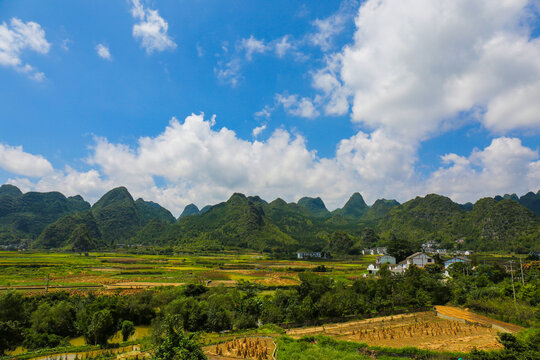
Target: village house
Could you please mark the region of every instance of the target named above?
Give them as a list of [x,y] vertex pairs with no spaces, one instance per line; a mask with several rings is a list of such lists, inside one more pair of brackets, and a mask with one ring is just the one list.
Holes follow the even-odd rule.
[[445,261],[444,264],[444,268],[446,269],[453,264],[459,262],[466,263],[470,263],[471,261],[470,259],[462,257],[454,257],[450,259]]
[[404,269],[408,269],[411,265],[414,265],[420,268],[422,268],[426,265],[435,263],[434,259],[425,253],[421,252],[417,252],[417,253],[411,255],[401,262],[398,264],[402,265]]
[[388,254],[377,257],[376,262],[376,264],[382,265],[382,264],[386,263],[394,265],[396,264],[396,258],[390,255],[386,255]]

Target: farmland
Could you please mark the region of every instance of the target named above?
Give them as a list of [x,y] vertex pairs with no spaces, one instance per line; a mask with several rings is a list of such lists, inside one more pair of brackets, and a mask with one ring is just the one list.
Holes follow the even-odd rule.
[[321,326],[287,330],[287,335],[297,339],[304,336],[323,335],[332,337],[341,340],[355,341],[374,346],[397,347],[405,347],[413,344],[417,348],[432,350],[459,351],[467,352],[473,349],[488,350],[502,349],[502,345],[497,340],[498,330],[487,324],[472,322],[463,323],[458,321],[439,318],[432,312],[421,312],[409,314],[382,317],[338,324],[328,324]]
[[206,284],[213,287],[221,285],[234,287],[239,280],[250,281],[269,288],[293,286],[299,283],[298,274],[303,271],[308,271],[322,264],[332,269],[332,278],[349,281],[363,275],[369,263],[374,261],[374,256],[366,256],[353,261],[327,261],[273,260],[259,254],[223,254],[194,256],[190,255],[167,256],[153,255],[136,255],[117,253],[91,253],[87,256],[63,253],[0,252],[0,290],[17,289],[29,293],[46,291],[48,277],[49,291],[64,290],[74,292],[92,290],[104,293],[111,293],[121,290],[129,290],[144,289],[159,286],[179,286],[187,283]]
[[[134,254],[115,252],[91,253],[87,256],[67,253],[25,252],[2,252],[0,256],[0,300],[3,331],[14,334],[17,346],[3,345],[10,358],[78,359],[90,356],[134,358],[151,357],[167,334],[160,333],[166,324],[173,323],[199,345],[209,359],[220,360],[247,359],[255,360],[270,359],[332,358],[339,357],[355,359],[400,357],[413,358],[419,354],[427,354],[434,359],[450,359],[457,353],[476,351],[492,351],[502,354],[506,349],[500,339],[501,330],[515,335],[525,327],[535,327],[537,267],[534,262],[524,266],[523,278],[515,281],[501,268],[488,263],[501,258],[484,254],[487,264],[478,265],[475,271],[458,268],[450,279],[444,279],[440,266],[427,269],[412,267],[402,276],[382,272],[379,276],[364,276],[368,264],[374,260],[374,256],[362,256],[320,261],[274,259],[257,253],[186,254],[168,255]],[[465,307],[479,304],[490,304],[481,308],[483,316]],[[134,333],[123,333],[124,325],[134,328]],[[98,330],[98,324],[111,324],[108,328]],[[519,301],[512,302],[513,289]],[[529,335],[522,337],[525,345]],[[509,319],[515,324],[503,323]]]

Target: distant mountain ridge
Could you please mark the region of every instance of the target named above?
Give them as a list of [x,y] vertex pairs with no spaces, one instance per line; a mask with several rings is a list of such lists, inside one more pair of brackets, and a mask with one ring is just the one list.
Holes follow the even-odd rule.
[[494,200],[499,202],[505,199],[509,199],[515,201],[519,203],[533,212],[538,216],[540,216],[540,190],[538,190],[536,194],[533,192],[529,192],[523,196],[519,197],[515,194],[506,194],[503,196],[498,195],[494,197]]
[[[0,244],[15,243],[29,238],[35,248],[71,248],[70,237],[82,225],[97,247],[110,247],[119,244],[136,244],[185,247],[190,249],[217,250],[232,248],[274,252],[290,252],[296,249],[315,250],[331,250],[332,239],[349,236],[355,244],[356,249],[362,246],[365,230],[371,234],[376,233],[381,245],[391,235],[417,242],[436,240],[449,247],[455,246],[457,240],[466,248],[485,250],[509,249],[523,251],[540,248],[540,219],[537,215],[540,193],[529,192],[521,197],[510,195],[481,199],[474,204],[461,205],[444,196],[433,194],[413,199],[401,204],[394,200],[380,199],[368,206],[360,193],[354,193],[342,208],[330,212],[320,197],[303,197],[298,202],[288,203],[279,198],[269,203],[259,197],[235,193],[227,201],[214,205],[208,205],[200,210],[193,204],[188,205],[177,220],[167,209],[154,202],[133,198],[125,187],[118,187],[106,193],[91,207],[81,196],[67,197],[57,192],[45,193],[32,192],[24,194],[15,186],[3,184],[0,188]],[[372,235],[369,244],[374,243]]]

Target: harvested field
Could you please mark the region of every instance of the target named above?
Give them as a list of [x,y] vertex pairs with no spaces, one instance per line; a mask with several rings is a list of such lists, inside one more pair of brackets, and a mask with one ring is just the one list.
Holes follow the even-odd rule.
[[245,337],[227,341],[222,343],[206,346],[203,349],[208,358],[212,360],[246,359],[255,360],[268,360],[273,359],[275,344],[272,338],[266,337]]
[[337,324],[330,324],[322,326],[299,329],[290,329],[286,334],[297,339],[306,335],[315,335],[320,334],[333,337],[342,340],[347,340],[366,343],[370,345],[393,347],[398,347],[412,346],[424,349],[467,352],[475,348],[482,350],[493,350],[503,348],[497,340],[497,330],[485,324],[473,323],[467,323],[439,318],[432,312],[419,312],[421,313],[408,314],[376,318]]
[[521,331],[523,328],[517,325],[504,322],[487,317],[476,314],[467,310],[449,306],[436,306],[435,309],[439,316],[457,320],[462,320],[466,322],[476,323],[481,324],[492,327],[500,331],[509,332],[515,333]]

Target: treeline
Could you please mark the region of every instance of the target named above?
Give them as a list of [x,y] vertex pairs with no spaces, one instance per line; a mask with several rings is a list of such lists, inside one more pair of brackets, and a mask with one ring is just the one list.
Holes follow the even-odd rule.
[[[413,266],[402,275],[394,275],[383,265],[378,277],[359,278],[351,284],[332,280],[331,274],[299,273],[301,284],[288,290],[277,290],[271,295],[262,295],[259,285],[241,281],[236,288],[217,287],[213,288],[193,284],[176,288],[165,288],[124,296],[106,295],[70,296],[66,293],[54,293],[29,297],[13,292],[3,293],[0,297],[0,351],[9,350],[21,345],[29,350],[66,345],[70,337],[84,336],[88,344],[106,345],[108,339],[120,330],[128,337],[134,325],[151,325],[160,330],[169,319],[174,319],[176,326],[188,332],[214,332],[255,328],[263,324],[308,323],[314,319],[329,319],[337,317],[366,316],[421,309],[433,305],[451,303],[465,305],[493,316],[527,326],[536,325],[539,319],[538,307],[540,300],[539,263],[531,263],[524,270],[522,280],[517,273],[513,278],[498,266],[480,265],[473,270],[468,264],[456,263],[451,267],[451,280],[443,280],[442,265],[434,264],[422,269]],[[488,299],[489,307],[480,308],[474,304],[486,303]]]

